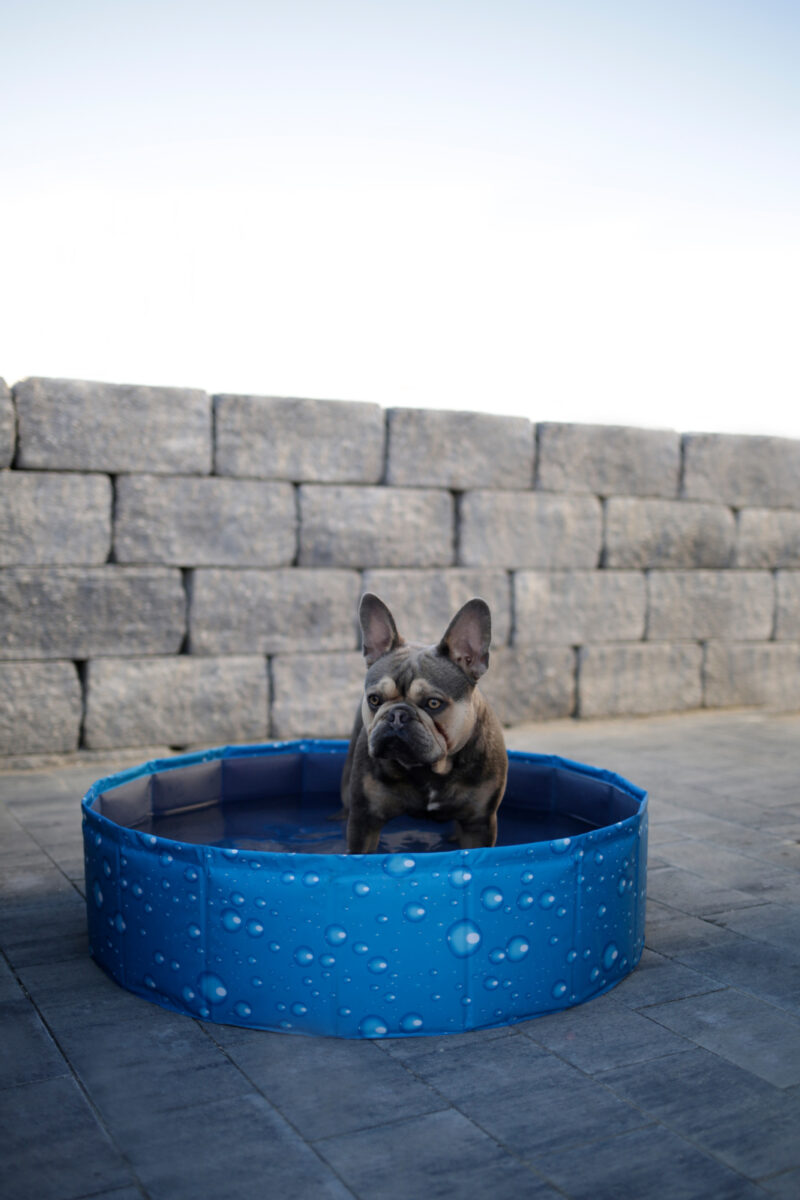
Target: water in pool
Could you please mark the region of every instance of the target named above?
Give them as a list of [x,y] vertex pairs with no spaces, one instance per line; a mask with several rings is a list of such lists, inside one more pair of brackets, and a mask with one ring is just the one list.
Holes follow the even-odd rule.
[[[340,808],[338,793],[329,793],[299,800],[297,796],[271,797],[262,801],[234,801],[168,814],[154,814],[134,827],[141,832],[187,843],[213,846],[227,849],[311,853],[346,853],[344,820],[331,819]],[[504,803],[498,813],[498,846],[564,838],[587,832],[596,827],[580,818],[565,813],[516,808]],[[394,853],[410,851],[448,851],[458,847],[449,839],[453,824],[400,817],[386,824],[381,836],[379,853]]]

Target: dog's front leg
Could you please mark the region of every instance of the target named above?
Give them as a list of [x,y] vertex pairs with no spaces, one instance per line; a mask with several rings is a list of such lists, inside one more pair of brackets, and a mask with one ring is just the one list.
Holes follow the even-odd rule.
[[494,846],[497,838],[497,821],[495,813],[491,813],[484,818],[467,822],[454,822],[455,841],[456,839],[461,849],[468,849]]
[[347,839],[348,853],[357,854],[376,853],[382,827],[382,823],[376,824],[365,814],[356,813],[351,809],[348,817],[347,828]]

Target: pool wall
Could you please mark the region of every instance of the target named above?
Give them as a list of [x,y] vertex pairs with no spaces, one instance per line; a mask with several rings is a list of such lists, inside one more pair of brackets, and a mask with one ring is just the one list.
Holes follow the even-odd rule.
[[516,1022],[583,1002],[615,986],[639,962],[644,942],[647,841],[647,794],[615,774],[555,757],[511,752],[507,803],[558,805],[579,813],[588,793],[608,824],[570,839],[461,851],[358,856],[225,850],[173,841],[138,832],[103,816],[103,794],[113,789],[114,812],[135,820],[144,812],[264,794],[266,768],[271,790],[312,795],[337,788],[347,743],[302,741],[249,747],[230,747],[148,763],[95,783],[83,801],[89,941],[94,960],[123,987],[166,1008],[208,1020],[263,1029],[351,1038],[452,1033]]

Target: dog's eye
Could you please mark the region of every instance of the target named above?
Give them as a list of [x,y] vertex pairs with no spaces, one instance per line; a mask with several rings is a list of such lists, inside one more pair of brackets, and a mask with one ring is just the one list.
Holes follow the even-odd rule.
[[380,695],[373,693],[367,696],[367,701],[371,708],[375,708],[379,707],[382,699]]
[[443,701],[435,697],[430,697],[426,702],[426,708],[432,711],[435,711],[443,707]]

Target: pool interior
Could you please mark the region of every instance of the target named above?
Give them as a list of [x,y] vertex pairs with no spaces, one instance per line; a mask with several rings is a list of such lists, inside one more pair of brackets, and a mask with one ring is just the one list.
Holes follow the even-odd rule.
[[[92,808],[119,826],[179,842],[237,850],[340,854],[346,852],[344,821],[335,816],[340,810],[338,786],[345,753],[343,746],[320,753],[301,749],[214,758],[171,767],[169,760],[149,766],[114,787],[113,782],[92,801]],[[615,775],[548,756],[516,755],[511,752],[507,790],[498,814],[498,846],[510,846],[571,837],[625,820],[638,812],[642,796]],[[385,825],[377,853],[453,851],[452,824],[402,817]]]

